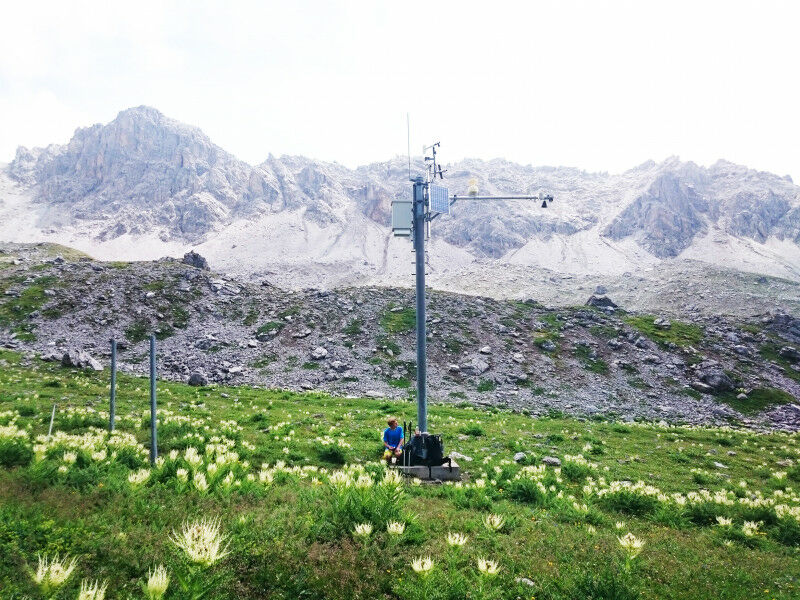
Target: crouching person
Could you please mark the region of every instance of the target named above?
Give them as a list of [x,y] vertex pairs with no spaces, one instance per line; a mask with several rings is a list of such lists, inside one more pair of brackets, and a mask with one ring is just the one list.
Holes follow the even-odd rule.
[[387,419],[388,427],[384,430],[383,437],[383,441],[385,449],[383,457],[389,464],[396,463],[402,455],[403,441],[404,435],[403,428],[399,426],[396,418],[391,417]]

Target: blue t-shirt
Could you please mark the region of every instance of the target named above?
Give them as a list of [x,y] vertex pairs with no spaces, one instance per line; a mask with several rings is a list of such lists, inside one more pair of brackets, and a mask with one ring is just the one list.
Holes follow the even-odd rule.
[[383,439],[387,444],[393,448],[397,448],[400,444],[403,439],[403,430],[401,426],[398,426],[394,429],[386,428],[383,435]]

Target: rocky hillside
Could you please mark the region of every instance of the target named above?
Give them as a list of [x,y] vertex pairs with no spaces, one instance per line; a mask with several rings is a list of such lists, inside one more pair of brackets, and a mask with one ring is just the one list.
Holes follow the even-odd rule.
[[[272,157],[252,167],[219,148],[201,131],[168,118],[152,108],[140,107],[123,111],[112,123],[79,129],[69,143],[31,150],[20,148],[15,159],[0,175],[0,240],[22,242],[45,240],[66,243],[106,259],[156,258],[165,255],[179,256],[194,246],[223,271],[241,276],[266,276],[283,287],[396,284],[409,280],[408,241],[392,239],[388,228],[391,201],[409,195],[406,160],[400,158],[353,169],[300,157]],[[721,161],[707,168],[673,158],[659,164],[648,162],[621,174],[589,173],[573,168],[524,166],[501,160],[466,160],[447,166],[445,183],[455,193],[465,193],[472,177],[483,194],[551,192],[557,200],[547,209],[525,202],[493,203],[459,202],[451,215],[434,222],[430,260],[432,284],[477,265],[481,271],[512,264],[578,275],[600,274],[614,276],[689,260],[800,281],[800,188],[789,179]],[[422,172],[425,162],[415,158],[412,171]],[[497,285],[492,295],[503,296],[503,286]],[[461,291],[470,291],[466,280]]]
[[[147,336],[154,331],[159,340],[158,369],[162,376],[202,384],[215,381],[300,389],[323,389],[342,395],[368,395],[409,400],[415,387],[413,295],[408,290],[374,287],[289,292],[262,282],[242,282],[208,270],[198,257],[154,262],[99,262],[68,249],[42,245],[4,245],[0,257],[0,340],[4,346],[38,353],[44,358],[88,367],[108,364],[109,338],[120,340],[120,368],[136,373],[147,372]],[[430,394],[435,401],[507,406],[539,414],[555,411],[590,417],[597,414],[692,423],[738,424],[800,429],[800,320],[785,314],[764,314],[748,321],[718,316],[682,321],[655,314],[637,314],[615,307],[607,297],[594,297],[592,304],[550,309],[535,300],[506,301],[434,291],[429,298]]]

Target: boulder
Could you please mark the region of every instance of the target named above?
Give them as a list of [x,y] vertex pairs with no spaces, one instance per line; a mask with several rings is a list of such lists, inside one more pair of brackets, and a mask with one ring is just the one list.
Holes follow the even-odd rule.
[[545,351],[548,352],[552,352],[556,350],[557,348],[555,344],[555,343],[550,340],[546,340],[540,344],[540,348]]
[[707,360],[702,362],[695,366],[695,369],[698,380],[709,387],[712,393],[719,393],[733,390],[735,387],[734,383],[721,367],[716,361]]
[[459,461],[471,462],[473,460],[472,457],[462,454],[456,451],[452,451],[449,455],[452,459],[455,459]]
[[779,354],[782,358],[786,359],[792,362],[800,362],[800,351],[793,347],[789,346],[785,346],[780,349]]
[[480,353],[485,355],[489,355],[493,352],[492,351],[490,346],[486,345],[486,346],[481,347],[479,351]]
[[666,330],[671,328],[671,323],[668,319],[661,317],[657,317],[659,318],[654,319],[654,326],[660,329]]
[[598,308],[609,309],[615,309],[619,307],[607,296],[603,295],[593,295],[587,300],[586,305],[591,306]]
[[710,386],[706,384],[701,381],[696,380],[692,381],[690,385],[692,389],[702,393],[709,394],[713,392],[713,390]]
[[526,460],[527,456],[525,452],[518,452],[514,454],[513,460],[518,463],[522,461]]
[[188,385],[193,386],[204,386],[208,385],[208,380],[206,376],[201,372],[195,371],[190,376],[187,381]]
[[198,253],[192,250],[192,251],[185,253],[182,260],[182,263],[206,271],[210,270],[207,260]]
[[85,369],[91,369],[97,371],[102,371],[102,366],[100,362],[95,359],[85,351],[76,349],[69,349],[62,356],[61,362],[64,367],[71,367]]
[[312,360],[322,360],[328,357],[328,351],[322,346],[318,346],[312,350],[311,355]]
[[561,467],[561,461],[557,457],[546,456],[542,458],[541,462],[546,465],[556,467]]
[[466,364],[461,366],[461,371],[468,375],[480,375],[489,370],[489,365],[486,361],[476,355]]

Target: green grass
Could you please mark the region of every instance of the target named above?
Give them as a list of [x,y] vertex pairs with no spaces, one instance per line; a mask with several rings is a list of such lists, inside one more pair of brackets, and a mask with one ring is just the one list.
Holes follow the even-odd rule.
[[477,392],[487,392],[496,390],[496,385],[494,381],[489,379],[482,379],[477,386]]
[[173,327],[180,329],[184,329],[188,326],[190,317],[188,310],[184,306],[175,304],[171,307],[171,311],[173,322]]
[[363,321],[357,318],[352,320],[351,320],[349,324],[344,328],[342,332],[346,335],[351,337],[359,335],[363,332]]
[[271,332],[280,332],[284,326],[284,322],[268,321],[257,328],[256,334],[265,334]]
[[54,243],[45,243],[40,247],[42,247],[46,256],[51,257],[61,256],[66,261],[74,262],[83,259],[87,259],[91,258],[89,254],[70,247]]
[[725,393],[717,396],[717,399],[727,404],[736,410],[744,414],[756,414],[763,411],[768,408],[779,405],[796,402],[797,400],[794,396],[782,390],[774,388],[758,388],[753,390],[747,395],[747,399],[740,400],[737,398],[738,392],[734,391]]
[[607,340],[613,339],[617,337],[618,333],[614,327],[606,325],[597,325],[589,328],[589,331],[596,337]]
[[606,375],[609,370],[607,363],[601,359],[597,357],[592,358],[592,350],[587,344],[578,344],[575,349],[575,356],[578,358],[585,369],[591,372]]
[[255,368],[264,368],[275,362],[277,360],[277,356],[274,354],[269,354],[263,356],[251,363],[251,366]]
[[258,310],[254,308],[251,308],[243,320],[243,324],[248,327],[253,325],[257,322],[259,314]]
[[762,357],[775,363],[782,367],[784,374],[789,378],[800,382],[800,372],[792,368],[792,363],[787,359],[779,355],[781,345],[773,342],[769,342],[765,344],[758,350]]
[[654,321],[655,317],[651,315],[624,316],[624,321],[629,325],[639,331],[644,335],[660,345],[664,346],[671,343],[683,347],[691,346],[699,344],[702,340],[704,336],[704,332],[703,328],[697,325],[671,320],[671,326],[667,329],[663,329],[655,326]]
[[411,381],[406,378],[399,378],[397,379],[390,379],[387,383],[391,386],[396,388],[405,389],[411,388]]
[[167,280],[156,280],[143,285],[143,289],[150,291],[161,291],[167,288],[168,284]]
[[446,350],[446,351],[452,354],[460,354],[464,347],[464,343],[456,338],[447,338],[442,341]]
[[387,354],[387,349],[391,354],[391,356],[397,356],[401,353],[401,349],[399,345],[392,339],[388,336],[384,335],[378,335],[376,341],[377,347]]
[[125,329],[125,337],[132,343],[137,343],[145,340],[149,337],[151,328],[149,322],[142,320],[135,321]]
[[388,334],[403,333],[413,330],[416,325],[416,313],[414,309],[410,308],[405,308],[401,310],[393,310],[390,308],[384,311],[380,319],[380,325]]
[[280,319],[285,319],[286,317],[299,315],[300,311],[300,307],[296,305],[277,313]]
[[[684,510],[633,494],[588,495],[584,489],[589,480],[645,482],[666,494],[726,490],[769,496],[800,481],[800,472],[777,464],[800,457],[799,435],[574,420],[557,416],[536,419],[502,410],[480,411],[466,405],[431,404],[429,430],[443,434],[447,449],[473,458],[460,463],[466,474],[464,485],[401,485],[399,495],[380,485],[336,491],[317,468],[336,469],[345,462],[378,479],[382,476],[380,435],[387,412],[407,421],[417,420],[413,402],[338,398],[323,394],[222,386],[193,387],[159,380],[159,453],[167,459],[139,487],[128,483],[128,473],[147,467],[146,453],[119,451],[117,457],[98,460],[78,449],[76,462],[62,472],[64,444],[54,440],[42,459],[31,459],[32,437],[46,433],[52,404],[59,404],[54,429],[57,434],[88,435],[106,423],[108,373],[82,372],[0,351],[0,428],[12,422],[28,434],[24,443],[0,434],[0,586],[4,598],[40,598],[27,572],[39,553],[77,556],[77,572],[57,598],[75,598],[82,577],[109,581],[107,599],[139,598],[148,567],[163,563],[173,577],[166,600],[189,597],[178,589],[178,574],[188,572],[187,560],[169,540],[169,532],[198,517],[219,517],[231,551],[217,566],[199,570],[202,583],[215,583],[205,598],[220,600],[273,598],[435,600],[623,598],[710,599],[798,598],[800,533],[770,510],[754,511],[736,503],[730,506],[704,505]],[[117,426],[146,449],[149,441],[147,379],[118,375]],[[239,460],[222,464],[206,493],[178,481],[175,469],[188,467],[181,457],[188,444],[198,447],[201,457],[210,439],[229,441]],[[511,458],[521,449],[534,469],[545,455],[562,459],[561,478],[548,466],[541,482],[563,493],[541,491]],[[627,571],[617,537],[630,531],[645,544]],[[431,555],[436,567],[424,582],[410,569],[411,558]],[[475,565],[480,556],[497,560],[502,569],[494,579],[480,578]],[[444,540],[449,531],[465,532],[470,540],[461,550],[449,550]],[[749,538],[740,533],[743,520],[764,520],[760,535]],[[506,520],[499,533],[488,532],[482,522],[491,511]],[[406,522],[405,535],[393,539],[384,530],[389,518]],[[352,535],[355,523],[370,521],[375,529],[366,542]],[[730,529],[714,525],[717,510],[735,521]],[[262,463],[268,463],[272,484],[258,481]],[[222,481],[229,472],[240,485],[226,489]],[[584,454],[588,463],[571,463],[566,457]],[[520,576],[534,581],[532,588],[514,581]],[[795,505],[794,492],[787,492],[782,501]],[[723,462],[728,469],[715,469],[713,461]],[[772,473],[789,472],[782,480]]]
[[[0,296],[0,326],[9,328],[17,334],[18,340],[33,341],[37,338],[34,333],[35,325],[29,321],[35,313],[40,310],[47,301],[48,297],[44,293],[45,289],[57,287],[58,279],[54,276],[41,276],[34,279],[33,283],[19,290],[19,296]],[[22,279],[18,276],[6,278],[3,283],[3,292],[15,283],[21,283]]]

